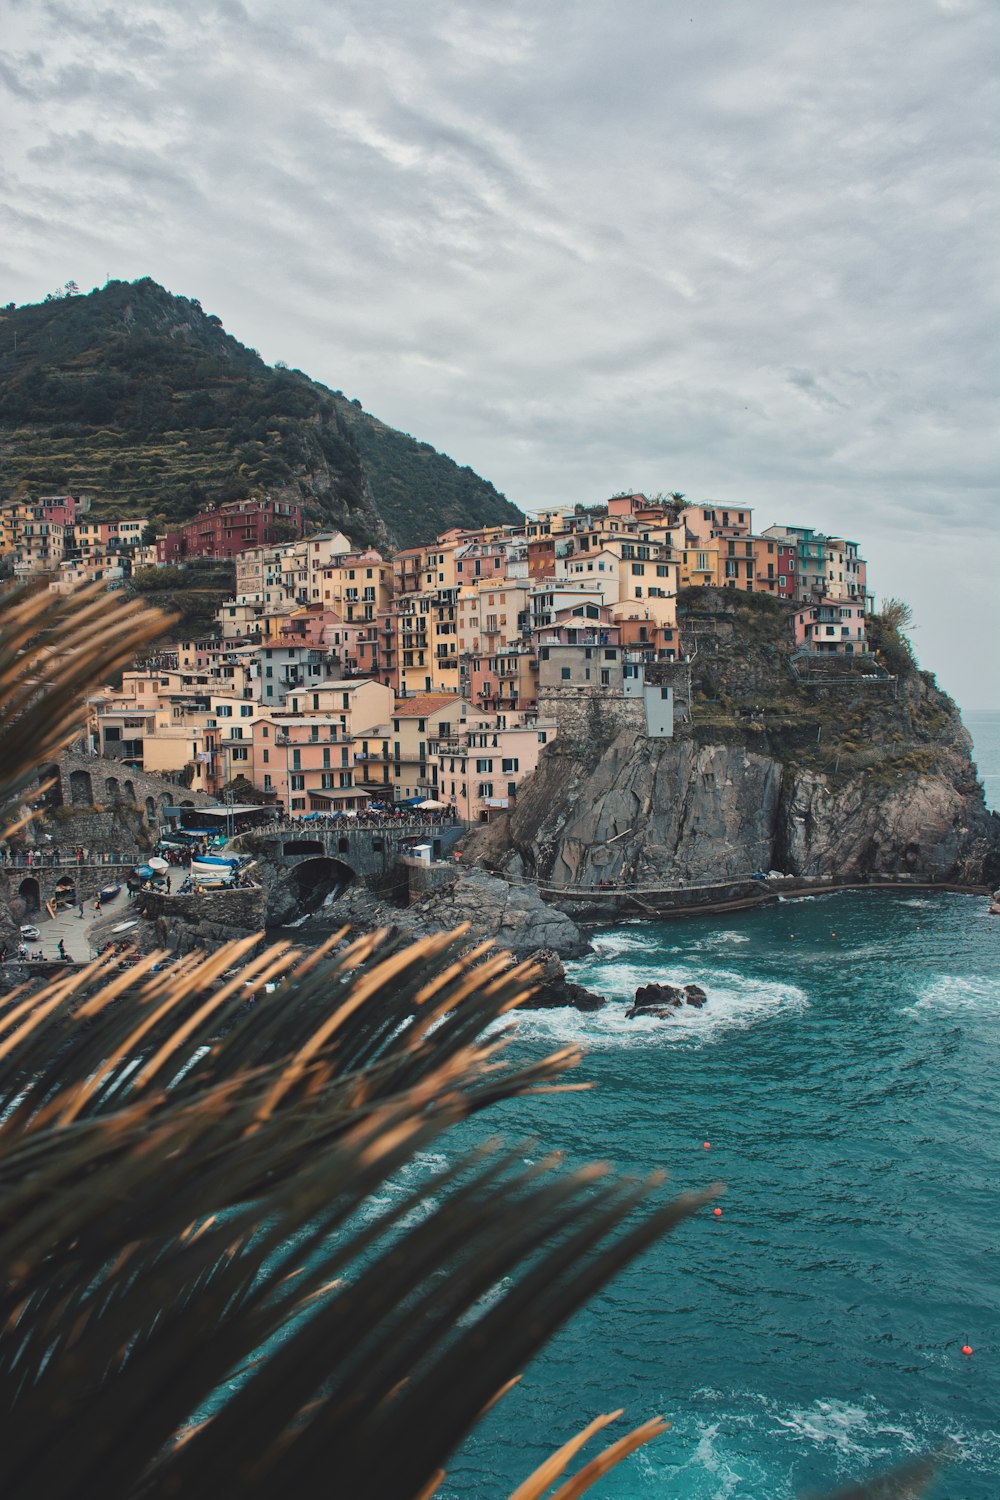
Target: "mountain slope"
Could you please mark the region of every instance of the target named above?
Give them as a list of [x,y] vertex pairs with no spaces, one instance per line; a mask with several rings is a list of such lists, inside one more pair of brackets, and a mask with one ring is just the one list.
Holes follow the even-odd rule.
[[312,522],[341,527],[359,542],[413,544],[449,527],[516,520],[519,513],[492,485],[427,445],[384,425],[345,397],[290,369],[271,368],[191,299],[174,296],[148,278],[133,283],[113,282],[84,296],[61,297],[0,312],[0,499],[64,491],[91,495],[95,515],[129,511],[164,523],[185,519],[206,505],[262,492],[300,501]]

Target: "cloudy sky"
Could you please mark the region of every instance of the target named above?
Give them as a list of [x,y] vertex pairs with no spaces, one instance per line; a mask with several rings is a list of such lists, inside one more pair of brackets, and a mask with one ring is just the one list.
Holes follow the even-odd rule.
[[856,537],[869,557],[876,592],[912,602],[918,653],[966,707],[1000,705],[997,390],[998,141],[997,0],[325,0],[0,1],[6,47],[0,62],[0,300],[33,301],[72,277],[85,291],[111,277],[150,276],[197,299],[243,341],[361,399],[367,409],[476,468],[523,508],[600,499],[627,487],[748,503],[759,525],[792,520]]

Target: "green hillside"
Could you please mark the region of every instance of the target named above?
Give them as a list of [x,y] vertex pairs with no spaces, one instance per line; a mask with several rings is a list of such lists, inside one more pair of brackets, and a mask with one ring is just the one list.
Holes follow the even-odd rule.
[[96,514],[143,513],[159,524],[186,519],[203,507],[264,492],[302,503],[311,522],[341,527],[359,542],[412,544],[450,526],[516,520],[519,513],[493,486],[430,447],[381,423],[348,398],[312,381],[300,371],[269,367],[193,300],[172,295],[149,278],[133,283],[113,282],[87,295],[70,295],[0,311],[0,500],[60,492],[89,494]]

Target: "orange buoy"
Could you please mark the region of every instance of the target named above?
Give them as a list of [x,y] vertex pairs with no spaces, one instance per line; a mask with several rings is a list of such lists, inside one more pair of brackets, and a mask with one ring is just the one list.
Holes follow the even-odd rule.
[[717,1207],[713,1210],[714,1216],[718,1217],[722,1217],[722,1212],[721,1208]]
[[707,1140],[703,1144],[703,1149],[710,1149],[710,1144]]
[[970,1356],[973,1354],[972,1346],[967,1344],[962,1347],[962,1351],[963,1355]]

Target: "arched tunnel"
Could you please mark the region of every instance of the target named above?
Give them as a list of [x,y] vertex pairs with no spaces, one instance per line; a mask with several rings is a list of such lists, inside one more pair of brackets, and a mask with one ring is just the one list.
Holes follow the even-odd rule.
[[339,860],[325,855],[306,859],[288,869],[284,882],[294,895],[300,912],[316,912],[333,893],[339,893],[355,880],[355,872],[346,864]]

